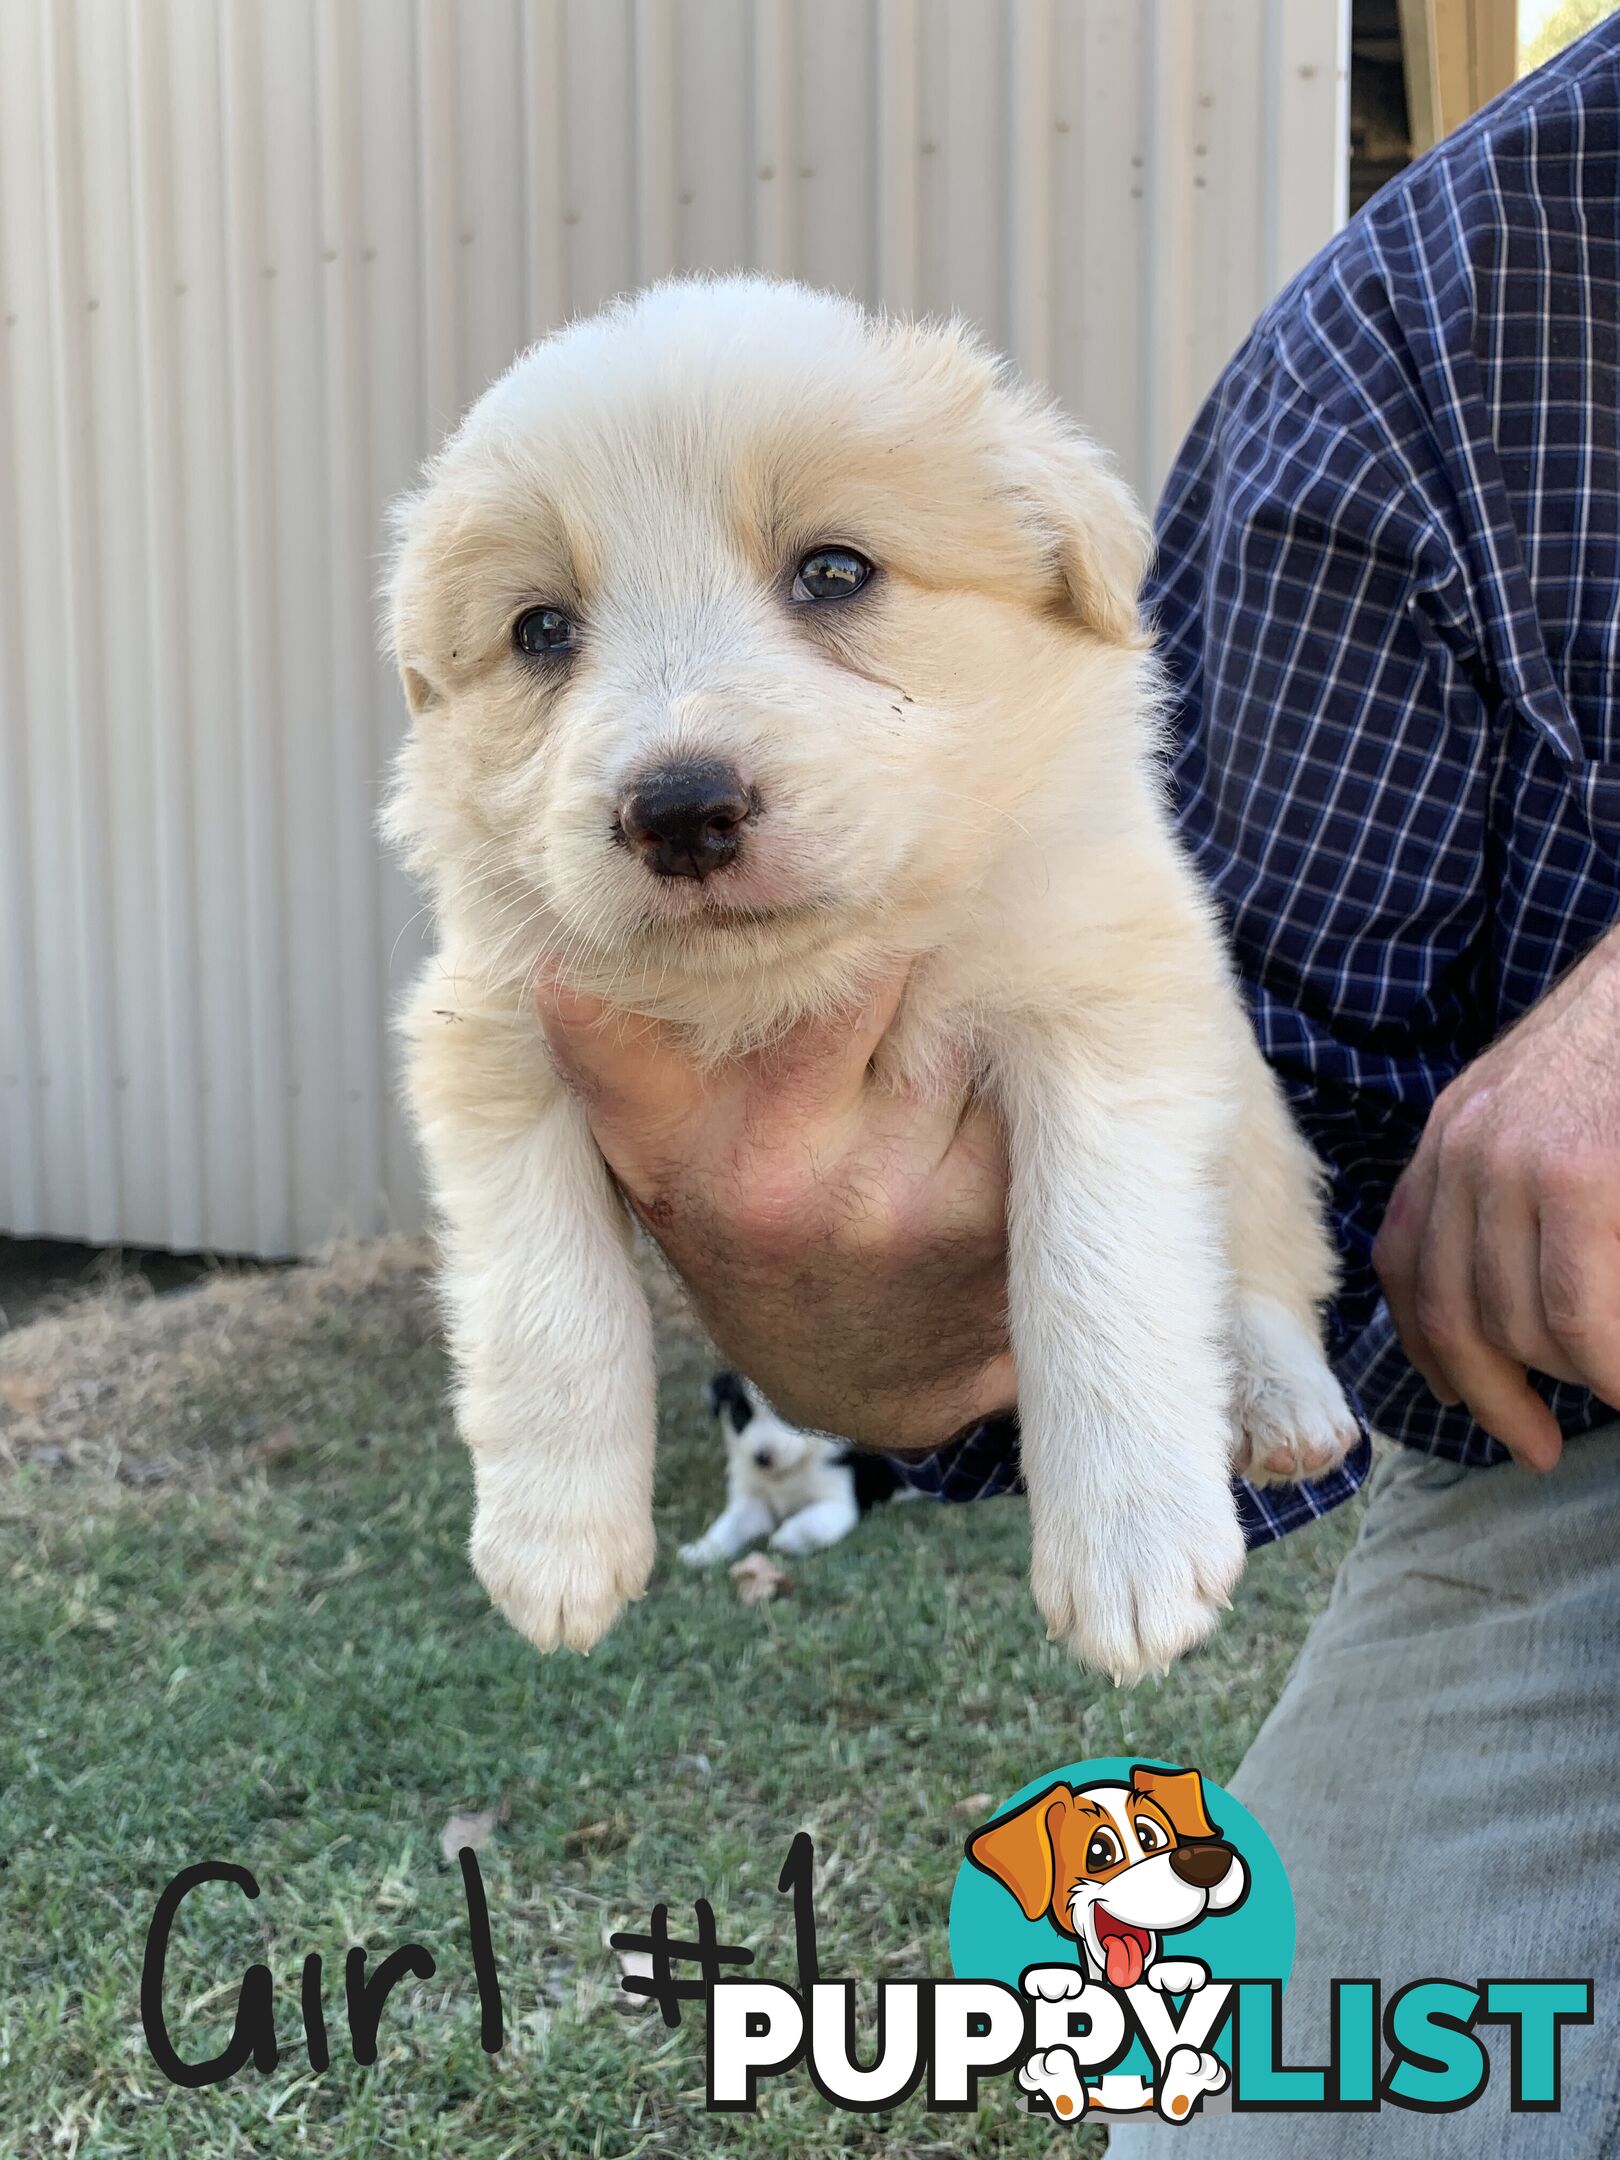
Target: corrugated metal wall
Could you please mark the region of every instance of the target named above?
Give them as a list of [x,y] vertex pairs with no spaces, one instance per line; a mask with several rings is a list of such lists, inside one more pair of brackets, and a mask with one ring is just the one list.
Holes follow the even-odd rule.
[[402,715],[376,652],[379,512],[441,430],[528,338],[620,289],[678,267],[757,264],[909,308],[962,308],[1055,388],[1151,490],[1199,395],[1263,301],[1342,215],[1344,0],[2,0],[0,26],[0,1230],[276,1254],[412,1218],[416,1171],[391,1096],[387,1013],[417,954],[414,900],[372,841],[379,781]]

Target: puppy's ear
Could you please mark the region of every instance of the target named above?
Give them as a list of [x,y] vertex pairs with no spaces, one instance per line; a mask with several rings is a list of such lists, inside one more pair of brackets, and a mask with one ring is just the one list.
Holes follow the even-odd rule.
[[754,1408],[741,1375],[728,1369],[714,1374],[706,1385],[705,1398],[711,1414],[718,1418],[725,1414],[732,1430],[739,1434],[753,1418]]
[[384,645],[397,671],[413,719],[444,702],[445,688],[430,675],[425,657],[434,647],[436,586],[444,569],[447,548],[431,487],[424,487],[395,499],[387,513],[393,541],[384,597]]
[[1142,509],[1106,454],[1079,430],[1048,409],[1016,431],[1011,460],[1013,482],[1052,566],[1054,600],[1093,634],[1111,643],[1137,645],[1144,642],[1136,600],[1152,551],[1152,532]]
[[1170,1772],[1158,1771],[1139,1765],[1132,1768],[1130,1783],[1133,1791],[1153,1800],[1170,1820],[1180,1840],[1194,1842],[1214,1840],[1219,1836],[1206,1811],[1201,1776],[1196,1770]]
[[399,671],[408,710],[414,718],[442,702],[440,693],[421,670],[408,664],[402,664]]
[[1073,1797],[1070,1788],[1059,1783],[1009,1815],[997,1819],[973,1832],[967,1842],[967,1857],[1010,1889],[1028,1920],[1040,1919],[1051,1906],[1055,1880],[1054,1831],[1067,1812]]

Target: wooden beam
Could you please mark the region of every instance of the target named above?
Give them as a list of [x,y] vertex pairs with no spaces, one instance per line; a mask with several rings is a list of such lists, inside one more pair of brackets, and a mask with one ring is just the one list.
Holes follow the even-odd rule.
[[1511,84],[1517,73],[1517,0],[1398,0],[1410,133],[1415,155],[1429,148]]

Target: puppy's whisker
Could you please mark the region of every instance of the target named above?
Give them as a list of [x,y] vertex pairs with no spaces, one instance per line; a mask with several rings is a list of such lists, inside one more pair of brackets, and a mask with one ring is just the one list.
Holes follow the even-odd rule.
[[937,787],[931,791],[945,799],[964,803],[980,813],[1000,818],[1031,843],[1035,845],[1034,837],[1027,826],[1012,813],[1001,806],[958,791]]
[[424,904],[413,912],[402,925],[390,949],[386,972],[391,972],[400,944],[413,926],[425,916],[432,912],[432,902]]

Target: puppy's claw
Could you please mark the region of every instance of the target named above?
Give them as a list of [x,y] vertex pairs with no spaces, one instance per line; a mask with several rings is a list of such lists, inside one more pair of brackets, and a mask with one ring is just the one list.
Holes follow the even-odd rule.
[[481,1503],[476,1512],[470,1553],[476,1573],[513,1627],[544,1653],[565,1647],[585,1655],[611,1628],[627,1604],[644,1596],[655,1553],[651,1523],[638,1531],[604,1530],[598,1523],[570,1527],[489,1508]]
[[1042,1510],[1036,1522],[1031,1586],[1052,1638],[1063,1640],[1079,1660],[1122,1685],[1160,1671],[1212,1632],[1244,1562],[1244,1545],[1224,1471],[1215,1467],[1207,1485],[1195,1478],[1150,1504],[1144,1497],[1126,1524],[1072,1506]]

